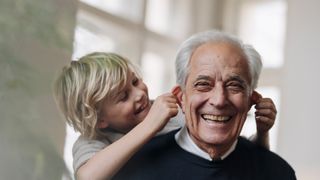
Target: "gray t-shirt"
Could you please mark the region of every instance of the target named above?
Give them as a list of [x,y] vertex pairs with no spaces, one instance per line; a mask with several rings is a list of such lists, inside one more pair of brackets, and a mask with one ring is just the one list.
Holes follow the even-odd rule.
[[[73,159],[73,166],[74,172],[78,172],[76,171],[93,156],[98,152],[122,137],[125,134],[111,131],[107,131],[107,138],[102,140],[91,140],[83,136],[79,136],[79,137],[74,144],[72,149]],[[157,135],[164,134],[176,129],[181,128],[184,124],[184,118],[183,114],[180,110],[177,116],[176,116],[169,121],[166,125]]]

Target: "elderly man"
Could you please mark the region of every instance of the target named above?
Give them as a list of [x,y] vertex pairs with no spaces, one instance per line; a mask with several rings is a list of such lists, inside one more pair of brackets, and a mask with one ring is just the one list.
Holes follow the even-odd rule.
[[233,36],[221,32],[209,31],[194,35],[183,43],[178,53],[176,61],[176,69],[178,86],[174,88],[173,93],[177,95],[178,100],[185,115],[186,126],[177,131],[155,138],[138,152],[117,175],[114,179],[246,179],[296,179],[294,171],[286,161],[270,151],[260,147],[239,136],[248,113],[257,95],[253,90],[256,88],[262,65],[260,55],[250,46],[244,44]]

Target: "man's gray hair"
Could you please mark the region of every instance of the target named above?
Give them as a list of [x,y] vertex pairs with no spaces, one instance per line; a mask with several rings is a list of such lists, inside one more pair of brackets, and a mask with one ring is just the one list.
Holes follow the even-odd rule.
[[248,62],[251,78],[252,79],[251,84],[251,91],[257,87],[258,81],[262,67],[262,63],[260,54],[250,45],[245,44],[240,40],[234,36],[227,33],[211,30],[213,31],[208,31],[199,33],[192,36],[183,42],[180,47],[177,54],[175,64],[176,68],[176,72],[177,82],[183,89],[185,86],[186,81],[189,71],[189,63],[192,55],[195,50],[200,46],[204,44],[212,42],[215,43],[224,42],[229,43],[238,47],[242,50],[245,55]]

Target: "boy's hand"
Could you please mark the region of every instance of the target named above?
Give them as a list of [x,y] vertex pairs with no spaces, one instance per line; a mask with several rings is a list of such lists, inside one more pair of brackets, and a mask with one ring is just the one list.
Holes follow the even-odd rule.
[[158,130],[156,131],[160,131],[172,117],[176,116],[178,112],[178,108],[177,101],[176,97],[170,93],[166,93],[156,98],[145,120],[151,122],[152,126]]
[[276,108],[273,102],[270,98],[263,98],[258,92],[254,91],[253,94],[253,104],[255,104],[255,110],[256,108],[255,117],[256,117],[257,133],[258,135],[262,135],[267,134],[273,125],[274,124],[277,112]]

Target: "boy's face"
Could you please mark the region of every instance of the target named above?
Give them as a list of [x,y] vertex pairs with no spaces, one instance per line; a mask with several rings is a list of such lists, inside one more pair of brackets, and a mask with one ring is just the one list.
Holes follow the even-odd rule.
[[141,79],[137,77],[135,73],[129,71],[128,76],[128,80],[123,90],[118,93],[114,98],[105,100],[102,106],[102,115],[99,122],[98,127],[100,128],[104,128],[108,127],[121,132],[125,133],[129,131],[133,128],[144,119],[149,111],[151,106],[148,95],[148,91],[147,87]]

